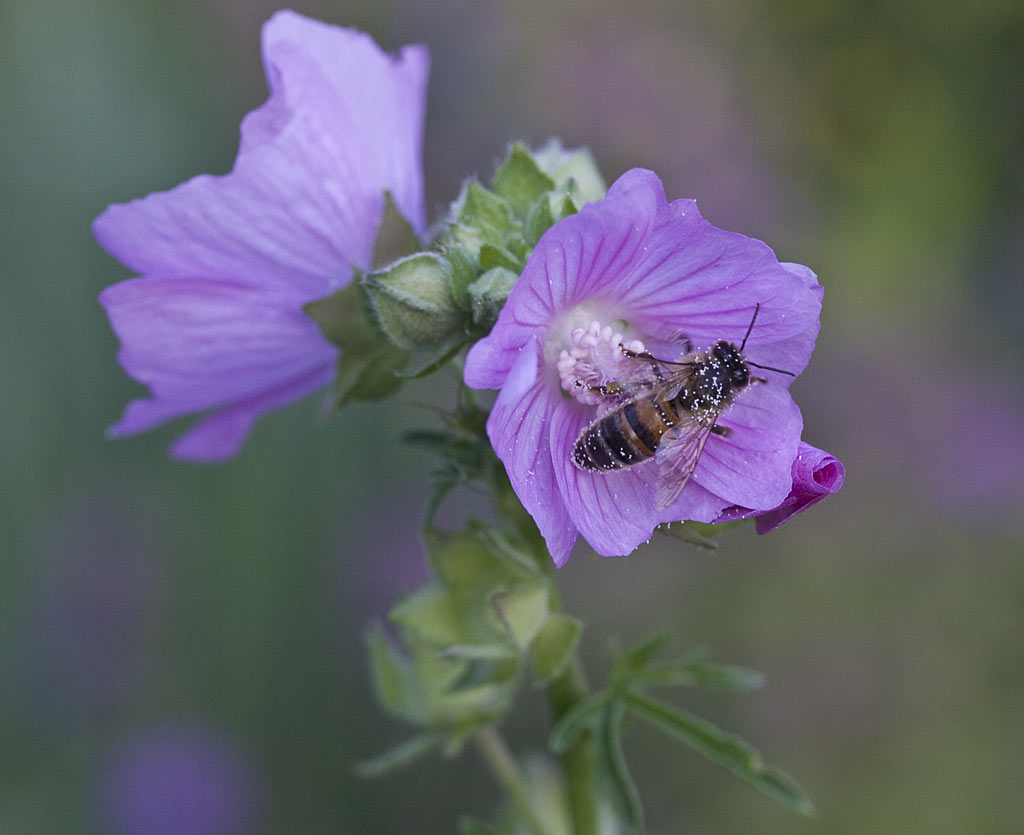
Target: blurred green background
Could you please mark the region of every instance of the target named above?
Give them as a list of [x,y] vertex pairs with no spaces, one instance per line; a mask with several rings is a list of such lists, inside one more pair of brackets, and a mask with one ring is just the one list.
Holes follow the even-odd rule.
[[[609,180],[636,164],[657,170],[670,197],[694,196],[712,223],[767,240],[781,258],[811,265],[826,288],[822,333],[812,366],[793,387],[806,419],[805,439],[840,456],[849,474],[843,491],[766,538],[734,532],[714,557],[660,537],[625,560],[599,560],[581,547],[559,577],[568,609],[587,620],[585,647],[592,677],[602,676],[608,636],[636,639],[667,623],[676,649],[707,642],[719,658],[765,671],[769,685],[753,695],[689,698],[686,704],[744,735],[808,788],[820,813],[801,820],[639,725],[626,738],[653,833],[1016,833],[1024,831],[1024,525],[1024,336],[1024,7],[1016,0],[881,3],[864,0],[545,2],[297,2],[297,11],[369,31],[386,47],[425,41],[433,55],[425,155],[429,205],[440,208],[469,172],[487,177],[510,138],[589,145]],[[130,274],[91,239],[89,222],[107,206],[232,166],[240,118],[265,100],[258,29],[276,6],[263,0],[179,4],[148,0],[8,0],[0,11],[0,245],[3,253],[0,559],[0,833],[446,833],[462,811],[488,818],[498,795],[471,751],[449,764],[430,759],[393,777],[362,782],[350,767],[405,737],[372,703],[362,644],[363,626],[425,577],[416,534],[432,462],[398,443],[402,430],[432,419],[412,401],[445,400],[451,387],[428,380],[389,405],[357,407],[321,423],[316,397],[261,420],[239,459],[213,469],[170,462],[164,452],[181,425],[112,443],[102,433],[139,389],[122,372],[96,293]],[[530,711],[507,729],[517,751],[538,746],[545,726],[543,700],[528,693]],[[181,796],[189,796],[191,821],[174,817]]]

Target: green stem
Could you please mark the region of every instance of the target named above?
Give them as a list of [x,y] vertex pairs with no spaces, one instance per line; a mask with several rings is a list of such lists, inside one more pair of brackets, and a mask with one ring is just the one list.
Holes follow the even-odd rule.
[[495,728],[489,725],[474,732],[473,739],[484,760],[498,781],[517,805],[521,814],[536,835],[549,835],[547,828],[535,811],[523,776],[512,754]]
[[[575,835],[597,835],[599,829],[597,803],[596,767],[597,757],[596,743],[591,731],[584,731],[562,757],[562,767],[575,829]],[[553,715],[553,724],[558,722],[571,708],[590,695],[578,651],[561,675],[548,686],[548,699]],[[553,581],[550,588],[549,608],[552,612],[561,610],[561,603],[557,588]]]

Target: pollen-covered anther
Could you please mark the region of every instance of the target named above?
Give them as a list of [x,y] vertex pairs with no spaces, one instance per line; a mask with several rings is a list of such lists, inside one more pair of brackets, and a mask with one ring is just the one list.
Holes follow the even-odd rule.
[[608,385],[636,377],[636,361],[632,355],[645,352],[644,343],[637,339],[627,340],[622,333],[595,320],[587,328],[577,327],[570,332],[570,346],[562,349],[556,362],[562,389],[572,395],[577,401],[587,405],[596,405],[607,401],[608,393],[604,390]]

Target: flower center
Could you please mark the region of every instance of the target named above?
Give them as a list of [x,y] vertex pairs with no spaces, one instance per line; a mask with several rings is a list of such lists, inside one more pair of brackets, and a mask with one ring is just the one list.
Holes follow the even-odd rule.
[[[569,345],[560,351],[556,363],[562,388],[579,402],[589,406],[607,402],[608,394],[614,394],[622,382],[637,380],[638,364],[636,358],[632,355],[645,352],[645,345],[640,339],[629,339],[621,332],[609,325],[602,325],[600,321],[592,320],[588,327],[576,327],[570,332]],[[641,363],[640,369],[647,364]]]

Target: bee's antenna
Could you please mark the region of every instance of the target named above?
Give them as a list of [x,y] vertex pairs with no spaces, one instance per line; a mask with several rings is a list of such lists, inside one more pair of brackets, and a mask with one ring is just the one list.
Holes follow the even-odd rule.
[[787,375],[793,377],[797,376],[792,372],[755,363],[748,360],[744,360],[747,364],[763,370],[767,370]]
[[740,347],[739,352],[742,353],[745,347],[746,342],[751,332],[758,315],[760,305],[756,302],[754,313]]

